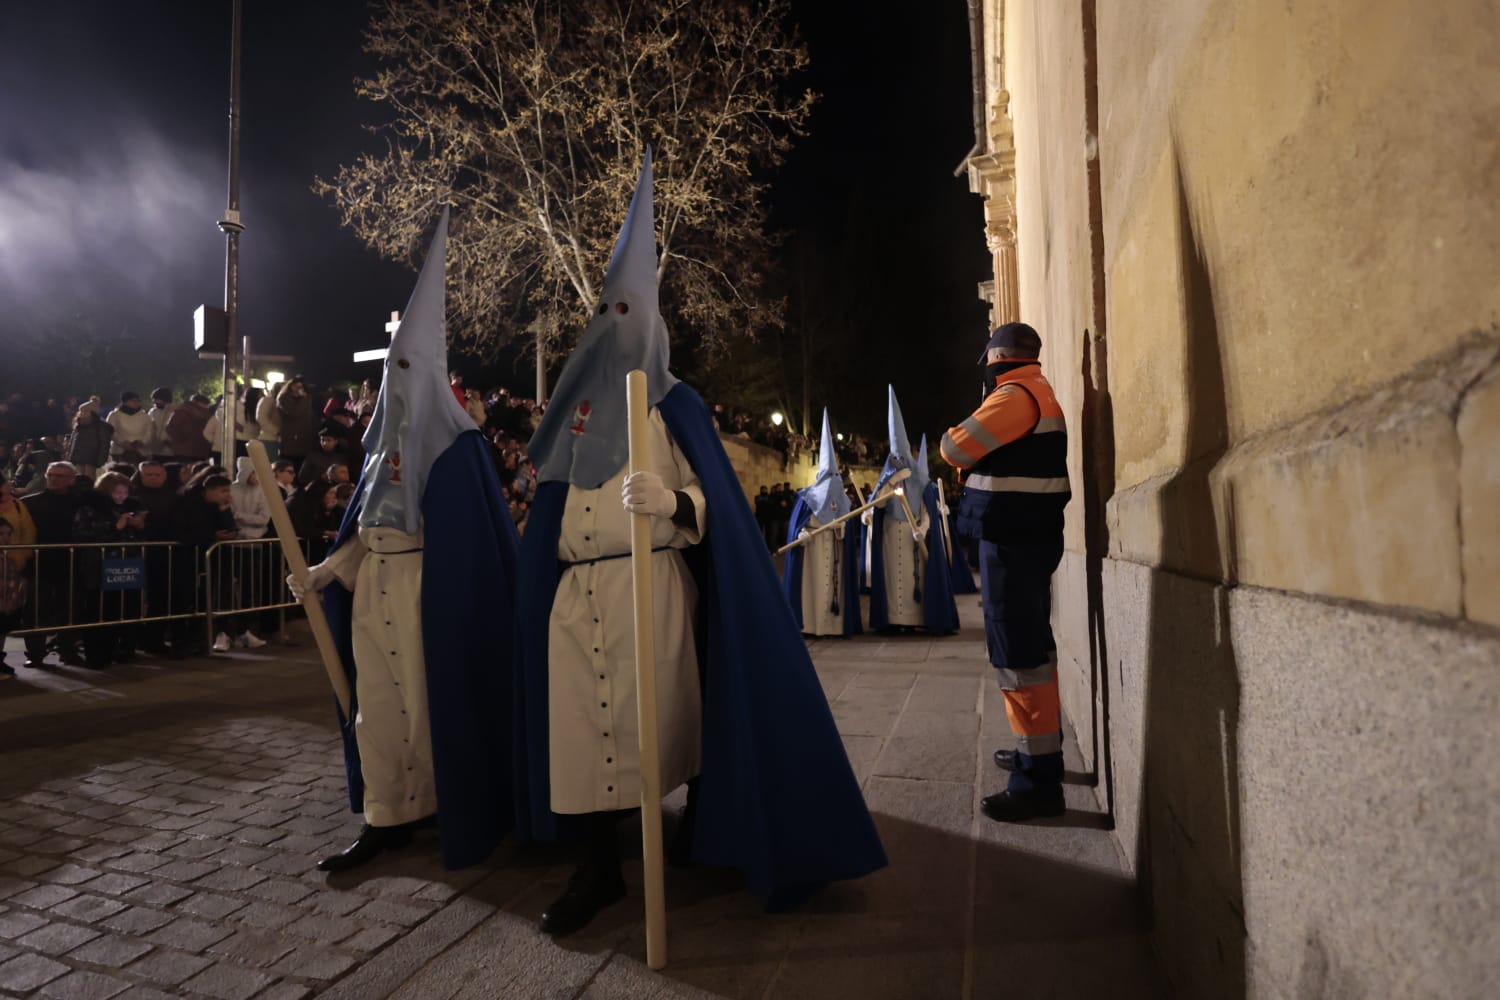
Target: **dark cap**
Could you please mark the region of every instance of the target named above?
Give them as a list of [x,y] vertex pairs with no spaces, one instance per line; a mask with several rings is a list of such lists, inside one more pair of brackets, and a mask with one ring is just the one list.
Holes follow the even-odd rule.
[[153,401],[171,401],[173,393],[171,389],[167,387],[159,387],[152,391],[151,397]]
[[190,401],[193,403],[205,406],[210,406],[212,404],[208,397],[202,394],[195,394],[190,397]]
[[331,420],[325,420],[320,424],[318,432],[318,437],[327,437],[342,440],[344,437],[344,430],[343,426]]
[[120,402],[139,401],[140,399],[140,395],[134,391],[127,390],[122,393],[120,397]]
[[1014,322],[1002,325],[995,329],[979,361],[980,364],[986,364],[991,350],[999,349],[1027,356],[1037,356],[1041,348],[1041,337],[1029,324]]

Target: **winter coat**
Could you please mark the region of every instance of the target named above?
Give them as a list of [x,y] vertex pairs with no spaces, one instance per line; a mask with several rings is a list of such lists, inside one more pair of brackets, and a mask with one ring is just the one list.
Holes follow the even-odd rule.
[[109,461],[110,445],[115,429],[103,420],[96,418],[89,422],[79,425],[70,436],[66,456],[68,461],[80,466],[91,467],[96,469]]
[[209,441],[205,434],[206,426],[214,414],[208,407],[193,403],[187,403],[176,409],[168,419],[166,426],[166,434],[174,456],[183,460],[200,460],[209,458],[211,450]]
[[238,459],[236,477],[231,487],[231,504],[236,525],[242,538],[260,538],[266,536],[271,514],[264,494],[258,483],[253,485],[248,480],[255,471],[253,461],[248,457],[242,457]]
[[281,417],[278,407],[278,399],[285,382],[268,392],[257,404],[255,419],[259,429],[258,436],[261,441],[278,441],[281,427]]
[[280,450],[283,455],[305,456],[318,449],[314,414],[311,399],[308,395],[296,396],[285,388],[277,397],[277,407],[280,417]]
[[151,454],[154,425],[149,411],[139,407],[132,413],[117,406],[105,420],[114,429],[110,452],[112,457],[119,460],[138,463]]

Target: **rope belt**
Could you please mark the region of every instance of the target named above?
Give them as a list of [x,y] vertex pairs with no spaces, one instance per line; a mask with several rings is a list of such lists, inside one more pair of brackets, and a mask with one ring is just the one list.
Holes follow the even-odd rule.
[[416,553],[421,553],[424,548],[419,547],[407,549],[387,552],[373,549],[367,549],[371,554],[382,555],[396,555]]
[[[585,560],[571,561],[559,560],[560,565],[564,568],[568,568],[592,565],[601,562],[631,557],[632,553],[626,552],[603,556]],[[654,553],[673,550],[673,546],[660,546],[652,549],[650,552]]]

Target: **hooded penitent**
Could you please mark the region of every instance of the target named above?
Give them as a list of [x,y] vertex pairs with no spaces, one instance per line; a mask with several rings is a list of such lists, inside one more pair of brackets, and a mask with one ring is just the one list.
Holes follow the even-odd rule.
[[[911,469],[912,475],[903,483],[902,487],[914,514],[920,517],[918,506],[930,479],[928,472],[925,455],[914,465],[908,436],[902,415],[893,387],[888,386],[888,433],[891,450],[876,486],[877,493],[884,488],[886,482],[894,473],[902,469]],[[886,515],[904,523],[907,519],[905,509],[900,503],[892,501],[885,506]]]
[[385,360],[384,375],[370,425],[362,439],[367,454],[361,486],[359,524],[364,527],[391,527],[413,534],[418,531],[422,496],[433,463],[463,433],[475,430],[473,422],[457,403],[447,383],[447,355],[444,331],[446,243],[449,213],[444,207],[430,249]]
[[[449,212],[444,210],[402,323],[393,338],[372,423],[364,440],[370,456],[331,552],[353,543],[360,528],[388,528],[421,535],[422,583],[417,614],[420,627],[440,837],[444,863],[456,869],[483,860],[511,828],[513,749],[508,724],[511,714],[512,582],[515,578],[516,535],[490,454],[491,448],[448,389],[444,317],[444,261]],[[353,715],[340,717],[352,811],[364,809],[364,767],[354,729],[359,688],[353,648],[354,594],[334,584],[323,591],[323,604],[357,699]]]
[[564,481],[587,489],[597,488],[624,466],[628,453],[625,375],[638,368],[647,373],[649,405],[657,406],[678,380],[669,373],[669,337],[659,310],[652,161],[648,146],[626,220],[619,235],[592,318],[565,367],[541,423],[528,445],[528,454],[536,465],[539,482]]
[[844,484],[840,475],[826,408],[824,408],[818,467],[815,482],[799,492],[799,497],[807,506],[820,524],[825,524],[848,512],[850,507]]
[[797,626],[778,585],[763,539],[701,397],[668,374],[668,334],[658,311],[651,161],[648,153],[592,319],[571,357],[529,450],[541,480],[522,543],[518,570],[527,583],[517,594],[517,744],[525,755],[516,793],[521,840],[582,837],[581,817],[551,812],[548,691],[550,623],[562,576],[559,545],[570,488],[595,489],[622,469],[628,455],[624,375],[635,367],[647,372],[649,398],[676,446],[698,476],[710,524],[700,543],[680,551],[697,584],[698,659],[703,685],[699,808],[692,856],[701,863],[742,869],[749,890],[765,896],[772,909],[793,905],[828,881],[860,877],[884,865],[886,859]]

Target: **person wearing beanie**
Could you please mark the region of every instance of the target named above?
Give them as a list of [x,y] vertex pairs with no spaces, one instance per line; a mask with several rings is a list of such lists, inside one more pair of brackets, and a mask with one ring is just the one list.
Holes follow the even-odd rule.
[[347,448],[344,428],[336,422],[330,420],[324,422],[318,429],[318,448],[306,456],[299,468],[297,483],[304,486],[311,482],[324,478],[329,467],[336,464],[351,465],[351,459]]
[[968,473],[958,512],[958,531],[979,541],[982,603],[989,660],[996,673],[1017,747],[995,751],[995,763],[1009,774],[1006,789],[981,799],[981,810],[994,821],[1013,822],[1061,815],[1065,810],[1056,645],[1050,623],[1051,576],[1059,565],[1063,546],[1064,509],[1070,497],[1064,414],[1039,364],[1041,341],[1037,332],[1025,323],[1008,323],[995,330],[980,361],[985,367],[987,394],[977,410],[945,434],[940,445],[943,459]]
[[108,462],[114,427],[100,419],[99,412],[102,400],[97,396],[93,396],[78,407],[74,418],[65,458],[75,466],[79,475],[91,479],[102,465]]
[[150,457],[154,426],[150,413],[142,408],[140,395],[132,390],[121,394],[119,405],[111,411],[106,420],[113,430],[109,456],[114,460],[137,465]]

